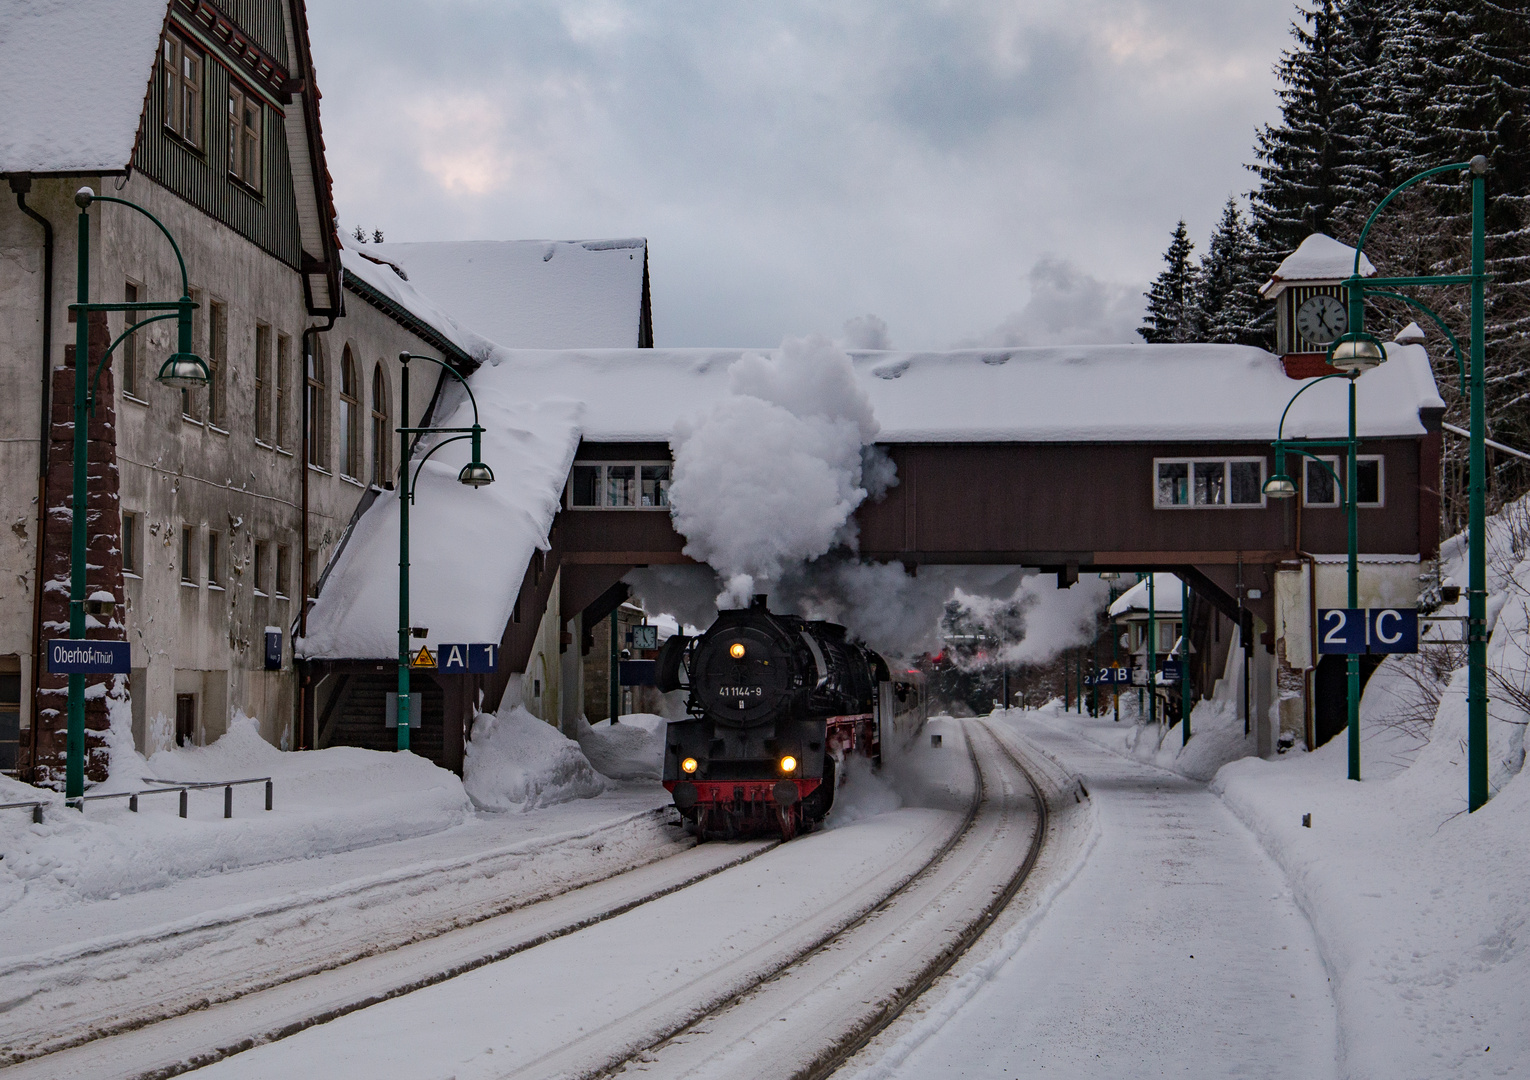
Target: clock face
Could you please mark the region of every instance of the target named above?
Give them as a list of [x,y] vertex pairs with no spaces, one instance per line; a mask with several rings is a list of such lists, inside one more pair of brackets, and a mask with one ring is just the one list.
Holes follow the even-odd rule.
[[1348,319],[1347,308],[1342,301],[1332,295],[1320,294],[1308,298],[1298,309],[1296,319],[1297,329],[1304,340],[1317,345],[1328,345],[1347,330]]

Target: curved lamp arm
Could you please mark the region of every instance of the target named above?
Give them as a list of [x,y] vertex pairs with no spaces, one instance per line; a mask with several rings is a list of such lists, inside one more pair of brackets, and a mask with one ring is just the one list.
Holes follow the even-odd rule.
[[184,259],[178,245],[168,230],[158,218],[144,208],[124,199],[96,194],[92,194],[91,201],[114,203],[126,206],[135,210],[142,214],[155,224],[169,242],[178,261],[183,283],[182,295],[190,297],[189,282]]
[[180,313],[176,311],[150,317],[132,324],[110,344],[98,362],[92,378],[88,406],[93,413],[101,375],[110,356],[117,346],[132,333],[154,322],[180,318]]
[[405,493],[411,502],[414,503],[414,495],[420,472],[425,464],[434,453],[443,447],[453,442],[471,439],[471,434],[462,434],[443,440],[435,445],[421,458]]
[[1373,223],[1384,208],[1398,195],[1415,184],[1431,176],[1446,172],[1467,170],[1473,167],[1472,162],[1468,161],[1435,167],[1418,174],[1397,187],[1378,203],[1370,215],[1361,231],[1356,247],[1353,274],[1354,279],[1360,277],[1359,266],[1365,242]]
[[[409,362],[416,359],[429,361],[435,363],[462,384],[467,393],[474,412],[474,426],[480,426],[479,417],[475,398],[467,379],[444,361],[432,356],[404,352],[399,355],[400,363],[407,368]],[[408,420],[405,416],[404,421],[407,426]]]
[[1283,425],[1290,408],[1302,393],[1321,382],[1329,379],[1341,377],[1349,378],[1349,374],[1339,373],[1335,373],[1321,376],[1306,383],[1290,399],[1282,413],[1277,430],[1277,442],[1283,439]]
[[1368,296],[1381,296],[1403,301],[1422,312],[1429,317],[1447,338],[1458,363],[1458,373],[1460,381],[1460,393],[1464,398],[1467,394],[1465,360],[1464,355],[1454,334],[1440,317],[1426,305],[1412,297],[1388,290],[1366,289]]

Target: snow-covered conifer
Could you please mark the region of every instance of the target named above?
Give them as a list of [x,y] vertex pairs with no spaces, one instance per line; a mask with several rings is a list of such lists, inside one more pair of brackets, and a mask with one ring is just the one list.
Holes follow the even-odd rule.
[[1163,257],[1166,265],[1145,295],[1148,302],[1143,324],[1137,331],[1146,341],[1152,343],[1182,342],[1196,340],[1199,328],[1195,325],[1196,293],[1196,271],[1189,259],[1195,245],[1190,241],[1185,221],[1180,219],[1172,235],[1170,244]]

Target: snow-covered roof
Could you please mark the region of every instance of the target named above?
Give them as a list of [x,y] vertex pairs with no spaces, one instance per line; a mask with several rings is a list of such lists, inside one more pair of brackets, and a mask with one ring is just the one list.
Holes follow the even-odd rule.
[[[581,404],[564,396],[530,403],[505,392],[515,376],[511,368],[482,367],[470,377],[484,426],[483,459],[495,470],[495,483],[474,490],[457,482],[457,475],[470,456],[467,441],[443,448],[422,467],[411,519],[411,624],[430,628],[429,642],[500,642],[534,550],[545,546],[580,437]],[[393,657],[397,655],[399,516],[399,489],[381,494],[359,521],[309,613],[307,638],[293,644],[299,656],[321,659]],[[442,426],[470,426],[474,413],[464,394],[454,385],[445,393]]]
[[430,328],[468,356],[477,359],[487,356],[494,348],[493,343],[461,324],[431,299],[423,295],[389,265],[379,262],[367,251],[354,248],[341,248],[340,253],[342,265],[347,275]]
[[[1270,280],[1260,290],[1262,296],[1271,300],[1292,283],[1337,282],[1350,278],[1354,274],[1356,249],[1322,233],[1312,233],[1274,271]],[[1375,274],[1375,266],[1362,253],[1359,271],[1362,277]]]
[[79,173],[123,171],[129,165],[169,0],[9,0],[0,6],[0,86],[5,87],[4,121],[0,123],[0,173]]
[[646,239],[571,241],[477,241],[390,243],[369,246],[368,251],[399,266],[407,273],[409,282],[459,322],[508,348],[618,348],[639,346],[643,317],[643,284],[646,261]]
[[[967,350],[940,353],[851,352],[852,363],[874,409],[881,442],[998,441],[1271,441],[1283,409],[1299,387],[1272,354],[1248,346],[1142,344]],[[729,392],[729,366],[752,350],[731,349],[496,351],[490,362],[514,372],[513,392],[529,401],[569,396],[585,402],[584,438],[593,442],[669,441],[678,421],[695,419]],[[1389,345],[1389,361],[1359,378],[1359,433],[1366,437],[1423,435],[1420,408],[1443,407],[1424,347]],[[1347,391],[1337,379],[1305,392],[1289,411],[1284,432],[1291,437],[1341,437],[1347,434]]]
[[1156,615],[1175,616],[1181,614],[1182,600],[1182,584],[1180,579],[1172,573],[1157,572],[1145,577],[1112,603],[1108,613],[1113,618],[1137,612],[1147,613],[1149,609],[1149,580],[1152,582],[1154,611]]

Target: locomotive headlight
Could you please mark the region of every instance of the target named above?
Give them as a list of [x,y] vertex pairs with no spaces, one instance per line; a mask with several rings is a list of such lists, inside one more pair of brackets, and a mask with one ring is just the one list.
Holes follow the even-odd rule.
[[698,762],[696,758],[692,757],[685,757],[681,763],[681,768],[683,772],[689,775],[695,773],[698,768]]
[[787,773],[795,771],[798,766],[798,761],[794,756],[786,755],[780,759],[779,765],[782,772]]
[[730,656],[735,659],[742,659],[745,655],[745,648],[744,644],[740,642],[736,642],[730,646],[729,651]]

